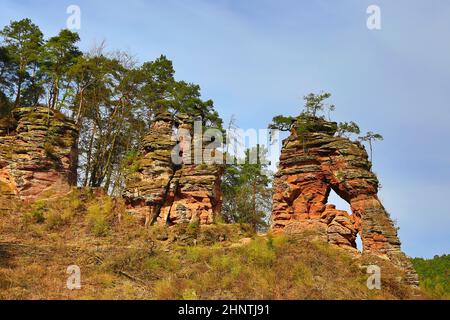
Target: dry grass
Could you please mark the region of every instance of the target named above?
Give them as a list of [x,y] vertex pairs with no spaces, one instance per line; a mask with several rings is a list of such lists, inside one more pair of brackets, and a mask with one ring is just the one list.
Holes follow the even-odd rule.
[[[181,299],[186,300],[211,299],[407,299],[411,297],[411,290],[397,282],[398,272],[386,261],[376,261],[383,269],[383,289],[379,291],[368,291],[366,284],[367,276],[361,266],[374,261],[355,259],[344,252],[329,245],[292,238],[251,235],[245,226],[219,224],[214,226],[183,225],[168,229],[157,227],[146,229],[133,217],[128,215],[122,203],[104,196],[95,196],[89,191],[76,190],[62,199],[43,199],[31,205],[19,207],[8,215],[0,216],[0,299]],[[81,269],[82,290],[69,291],[66,287],[67,276],[66,271],[69,265],[78,265]],[[168,241],[159,241],[155,238],[162,233],[167,233]],[[239,239],[253,237],[241,245]]]

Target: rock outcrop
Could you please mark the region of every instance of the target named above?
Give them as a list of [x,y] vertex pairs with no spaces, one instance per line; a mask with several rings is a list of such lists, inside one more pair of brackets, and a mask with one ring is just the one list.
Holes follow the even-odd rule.
[[0,194],[4,197],[18,197],[23,200],[33,200],[45,193],[60,193],[67,192],[72,185],[76,185],[77,175],[77,146],[78,132],[74,123],[70,121],[61,113],[42,107],[15,108],[11,118],[3,118],[0,122]]
[[[379,185],[376,175],[372,172],[367,153],[363,146],[346,138],[336,136],[337,124],[316,118],[299,117],[289,138],[284,141],[278,173],[275,175],[272,220],[272,230],[305,234],[313,236],[345,248],[355,249],[357,233],[362,238],[364,254],[373,254],[390,260],[406,272],[406,280],[412,284],[417,284],[417,276],[413,269],[409,260],[400,249],[400,241],[397,235],[397,229],[377,196]],[[344,211],[337,211],[333,205],[327,204],[331,190],[334,190],[337,194],[351,205],[352,215]],[[299,127],[308,129],[302,133],[297,132]]]
[[[221,210],[221,192],[220,187],[223,170],[222,166],[206,161],[202,164],[194,164],[194,150],[193,146],[196,142],[189,139],[183,140],[183,136],[177,138],[176,131],[183,130],[192,134],[193,122],[189,117],[182,115],[175,117],[168,113],[162,113],[157,116],[148,134],[144,139],[138,156],[127,177],[124,197],[130,211],[136,213],[145,218],[145,225],[157,223],[173,225],[174,224],[197,222],[201,224],[212,224]],[[178,163],[172,159],[178,154],[182,160]]]

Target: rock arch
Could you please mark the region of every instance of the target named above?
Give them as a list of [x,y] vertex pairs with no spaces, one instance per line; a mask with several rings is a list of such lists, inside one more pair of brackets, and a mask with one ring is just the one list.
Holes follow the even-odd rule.
[[[315,119],[313,128],[305,138],[298,136],[295,128],[284,142],[280,161],[279,170],[274,179],[274,194],[273,198],[272,227],[273,231],[283,231],[288,233],[309,234],[343,247],[356,249],[356,235],[360,234],[363,244],[364,253],[385,257],[408,272],[409,283],[417,283],[417,277],[407,257],[401,251],[397,230],[378,197],[379,182],[371,167],[366,150],[360,143],[351,141],[346,138],[336,136],[337,124],[320,119]],[[343,199],[349,203],[352,210],[351,214],[344,211],[336,210],[335,206],[328,204],[329,195],[332,189]]]

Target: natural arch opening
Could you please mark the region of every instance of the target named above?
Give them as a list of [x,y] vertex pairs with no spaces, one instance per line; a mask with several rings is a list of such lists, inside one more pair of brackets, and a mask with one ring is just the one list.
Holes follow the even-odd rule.
[[351,207],[349,203],[342,198],[332,189],[331,190],[328,199],[328,204],[332,204],[336,206],[336,209],[348,212],[351,216],[352,212]]
[[[336,209],[342,211],[346,211],[349,215],[353,215],[351,205],[334,191],[333,188],[330,188],[330,192],[327,200],[328,204],[332,204],[336,206]],[[356,239],[356,249],[360,251],[361,252],[363,252],[363,244],[362,239],[359,233],[360,232],[357,232]]]
[[356,246],[358,250],[362,253],[363,251],[363,244],[362,239],[359,232],[357,234],[356,242]]

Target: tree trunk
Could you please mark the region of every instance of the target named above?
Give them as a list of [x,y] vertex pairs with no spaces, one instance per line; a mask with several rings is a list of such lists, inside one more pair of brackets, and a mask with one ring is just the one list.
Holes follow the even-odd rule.
[[33,89],[33,93],[31,97],[31,105],[34,106],[38,104],[39,100],[39,95],[36,90],[37,90],[36,81],[37,66],[35,65],[34,64],[33,70],[33,74],[31,78],[31,86]]
[[92,133],[89,144],[89,147],[87,153],[87,161],[85,173],[85,177],[83,185],[85,187],[87,187],[89,179],[89,175],[91,168],[91,162],[93,145],[97,127],[96,126],[94,122]]
[[108,193],[109,186],[110,184],[112,171],[111,164],[112,155],[114,151],[116,140],[117,134],[115,134],[113,139],[111,147],[109,152],[108,159],[105,166],[106,174],[106,178],[105,189]]
[[84,92],[84,88],[83,87],[80,91],[80,99],[79,106],[76,118],[76,124],[79,125],[81,120],[81,115],[83,107]]
[[52,100],[51,109],[55,109],[56,104],[58,99],[59,93],[59,85],[57,80],[55,80],[53,87],[53,95]]
[[17,92],[17,94],[14,105],[16,106],[14,107],[19,107],[20,105],[20,100],[22,88],[22,81],[23,81],[21,76],[19,76]]
[[121,192],[121,186],[120,188],[121,180],[121,174],[120,170],[117,174],[116,178],[115,178],[111,194],[113,196],[120,196]]
[[110,166],[107,170],[106,177],[106,181],[104,187],[105,191],[109,194],[109,191],[111,183],[112,170],[112,166]]

